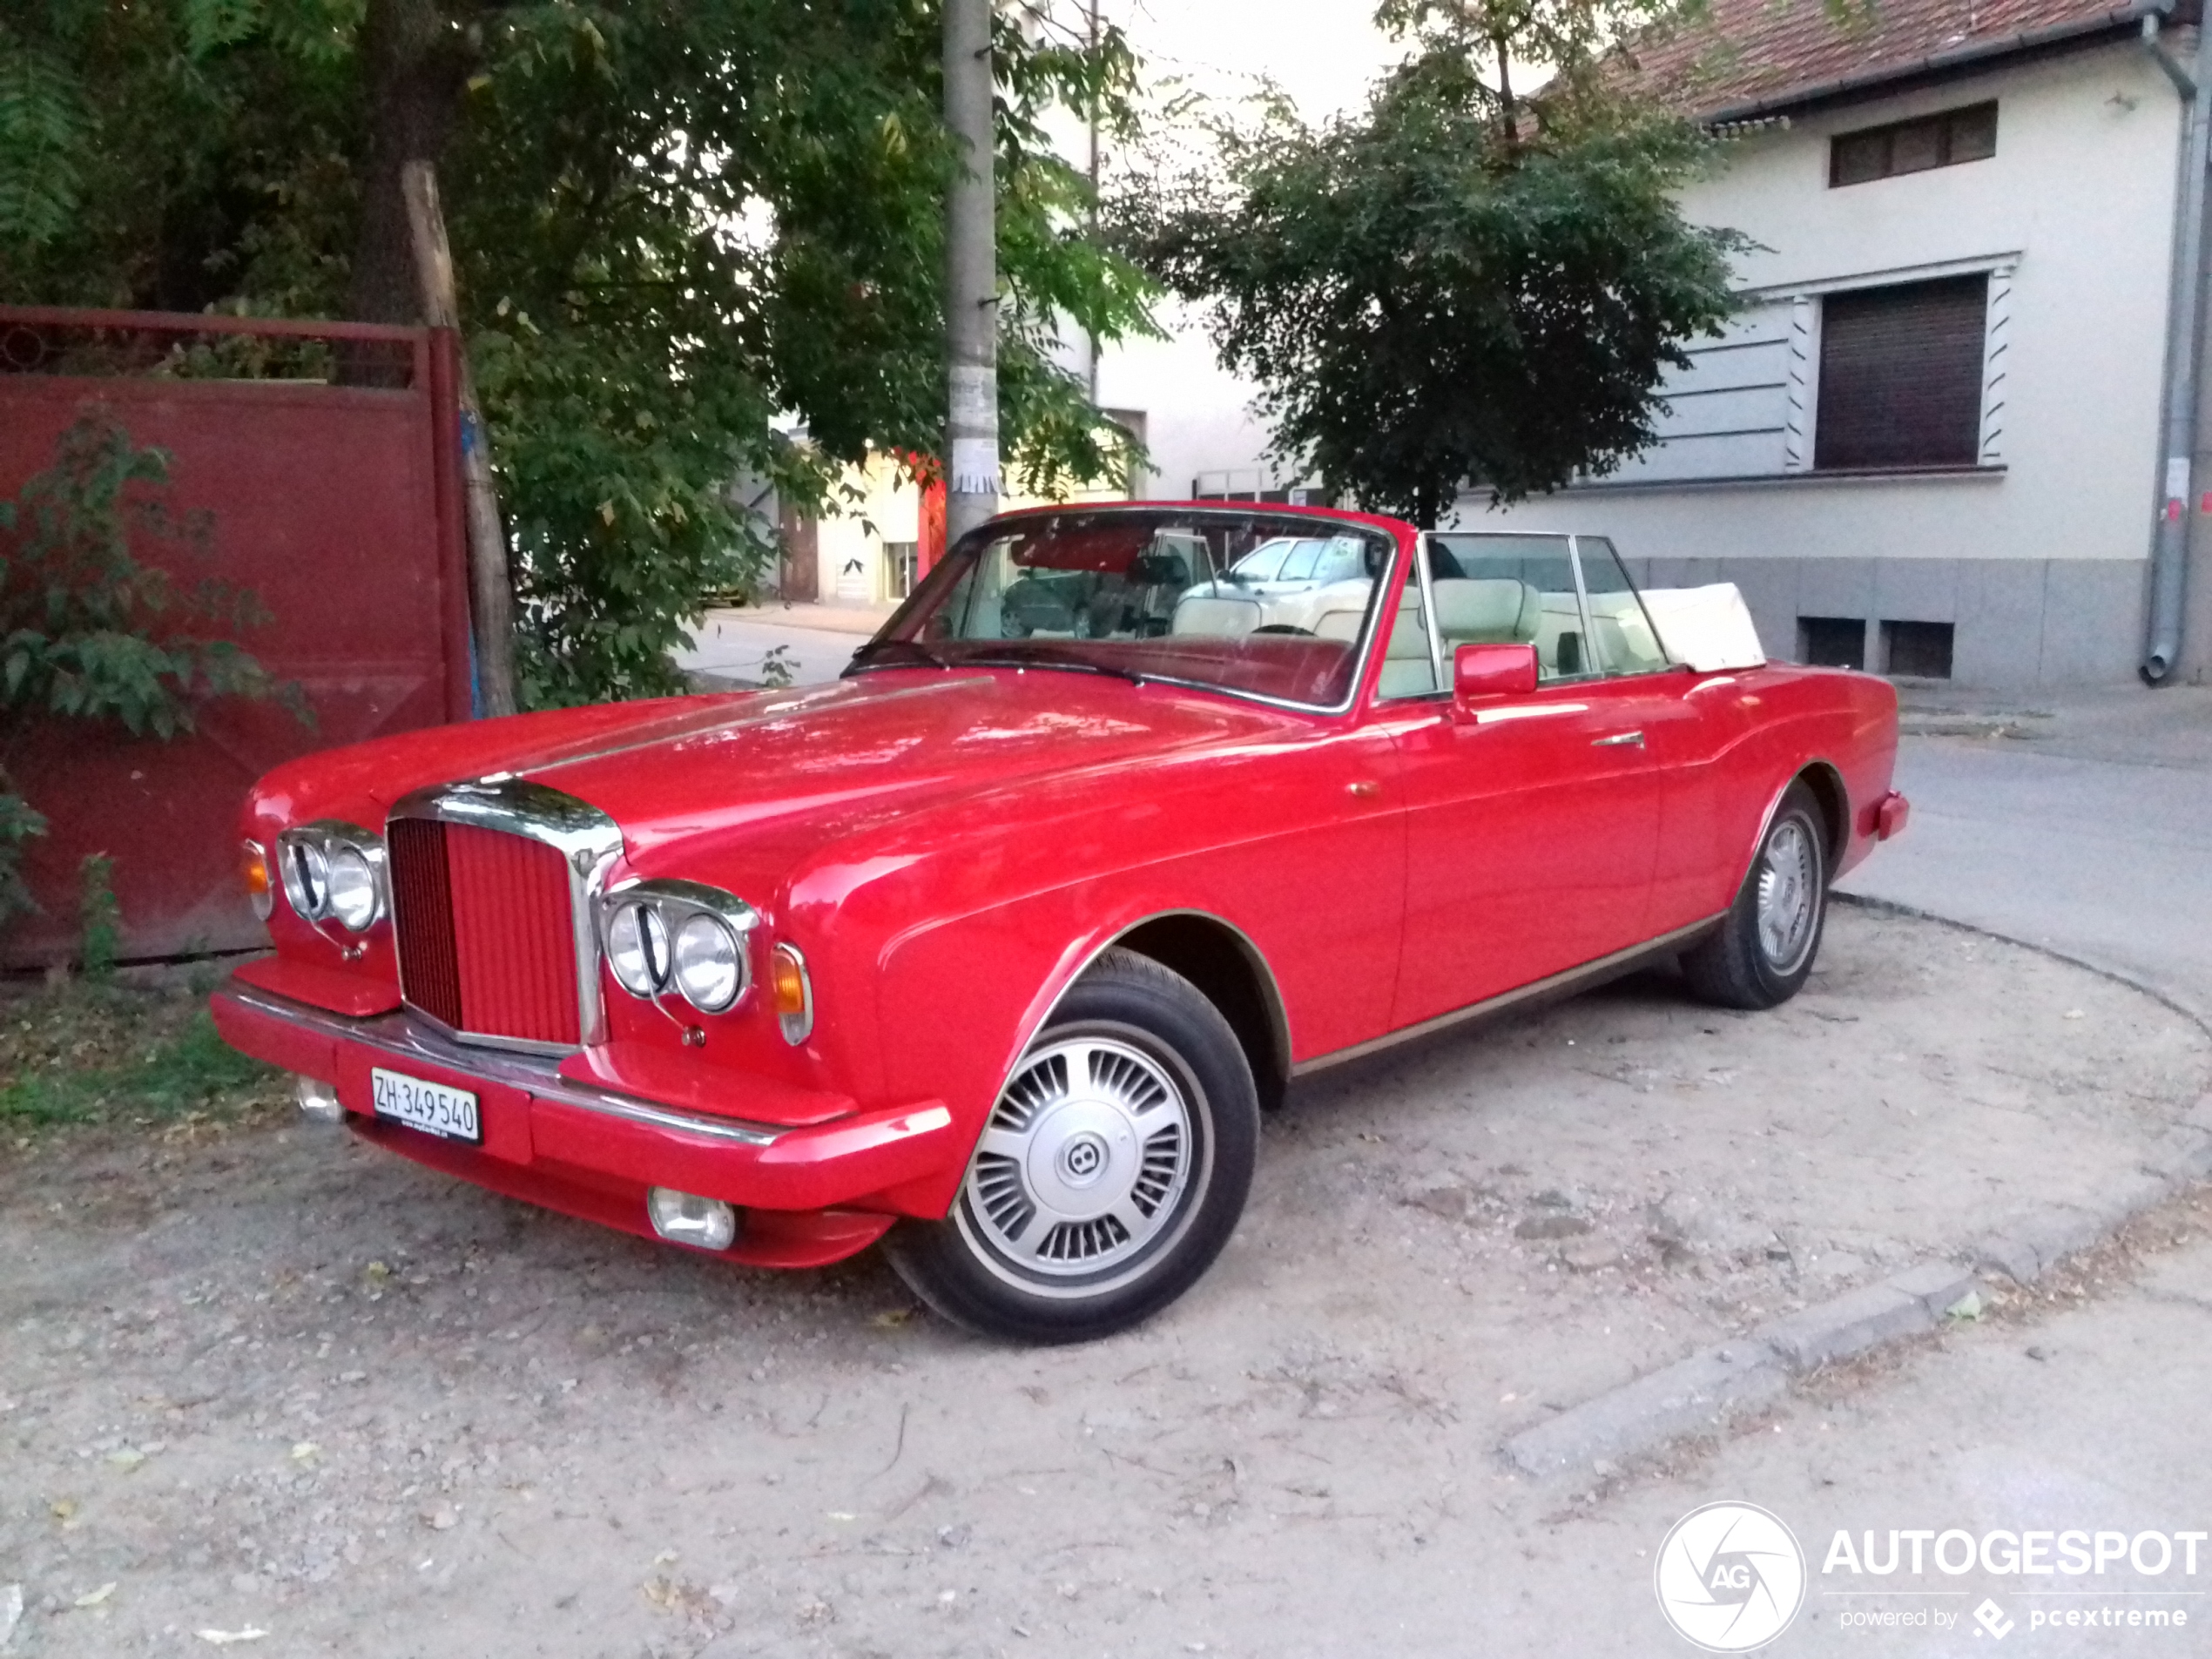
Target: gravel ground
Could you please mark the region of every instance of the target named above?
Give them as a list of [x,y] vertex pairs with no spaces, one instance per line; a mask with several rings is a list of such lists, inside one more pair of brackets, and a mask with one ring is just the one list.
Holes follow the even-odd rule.
[[1740,1017],[1692,1006],[1662,974],[1305,1082],[1270,1123],[1251,1208],[1230,1251],[1192,1296],[1146,1328],[1094,1346],[1037,1352],[992,1346],[934,1323],[873,1257],[813,1275],[748,1274],[522,1208],[307,1126],[267,1118],[138,1136],[78,1132],[17,1143],[0,1179],[0,1627],[21,1585],[11,1656],[199,1652],[234,1637],[253,1655],[591,1656],[1429,1652],[1426,1632],[1536,1608],[1511,1564],[1573,1554],[1572,1502],[1508,1475],[1494,1453],[1504,1435],[1686,1351],[1966,1240],[2023,1208],[2115,1185],[2212,1077],[2212,1042],[2160,1003],[2077,968],[1939,925],[1839,909],[1807,992],[1779,1012]]

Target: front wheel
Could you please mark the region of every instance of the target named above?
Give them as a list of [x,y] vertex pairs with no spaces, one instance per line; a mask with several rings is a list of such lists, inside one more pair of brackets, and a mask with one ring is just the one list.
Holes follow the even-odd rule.
[[941,1222],[903,1221],[885,1241],[900,1278],[933,1309],[954,1322],[988,1334],[1045,1344],[1092,1339],[1137,1323],[1176,1298],[1204,1272],[1234,1231],[1251,1183],[1258,1130],[1258,1095],[1245,1056],[1224,1017],[1190,982],[1151,960],[1116,948],[1106,952],[1063,1000],[995,1102],[950,1214]]
[[1791,786],[1773,815],[1743,887],[1721,927],[1680,958],[1691,990],[1703,1000],[1721,1006],[1755,1010],[1775,1007],[1795,995],[1809,975],[1823,931],[1827,899],[1824,836],[1819,806],[1808,786],[1800,781]]

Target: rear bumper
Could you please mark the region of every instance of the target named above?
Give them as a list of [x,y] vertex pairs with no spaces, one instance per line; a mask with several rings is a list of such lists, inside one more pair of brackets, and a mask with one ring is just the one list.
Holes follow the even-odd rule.
[[1874,829],[1878,840],[1886,841],[1902,832],[1908,821],[1910,811],[1909,802],[1901,792],[1892,789],[1878,804],[1874,811]]
[[[564,1078],[552,1059],[458,1044],[401,1011],[359,1019],[332,1013],[233,979],[213,995],[210,1004],[219,1034],[233,1047],[264,1062],[334,1085],[351,1130],[388,1149],[503,1194],[651,1238],[644,1192],[658,1185],[725,1201],[745,1212],[738,1240],[725,1255],[762,1265],[812,1266],[863,1249],[900,1214],[941,1215],[967,1159],[947,1108],[934,1100],[794,1128],[690,1110]],[[481,1146],[443,1140],[374,1116],[369,1074],[380,1066],[477,1095],[483,1136]]]

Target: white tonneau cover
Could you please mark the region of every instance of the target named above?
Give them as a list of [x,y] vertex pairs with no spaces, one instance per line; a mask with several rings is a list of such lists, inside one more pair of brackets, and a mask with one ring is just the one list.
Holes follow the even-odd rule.
[[1703,672],[1757,667],[1766,661],[1750,610],[1735,584],[1723,583],[1693,588],[1653,589],[1642,593],[1645,608],[1670,658]]

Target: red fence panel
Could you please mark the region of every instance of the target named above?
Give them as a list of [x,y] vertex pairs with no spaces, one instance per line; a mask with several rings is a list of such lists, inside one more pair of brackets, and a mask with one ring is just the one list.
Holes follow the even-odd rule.
[[[212,558],[160,543],[133,545],[134,556],[191,583],[209,576],[253,591],[273,620],[241,641],[275,676],[301,686],[316,720],[311,730],[277,704],[229,699],[200,709],[198,733],[165,743],[107,725],[44,718],[18,723],[0,739],[0,760],[51,827],[26,856],[26,873],[43,912],[9,925],[0,951],[12,965],[64,961],[76,948],[78,864],[91,852],[113,857],[128,957],[251,947],[266,938],[240,888],[235,820],[246,786],[271,765],[310,750],[469,717],[471,682],[452,336],[445,331],[0,307],[0,497],[51,464],[58,436],[83,415],[105,410],[138,444],[169,453],[171,506],[212,515]],[[239,351],[241,340],[282,351],[321,346],[357,385],[301,379],[212,379],[206,347]]]

